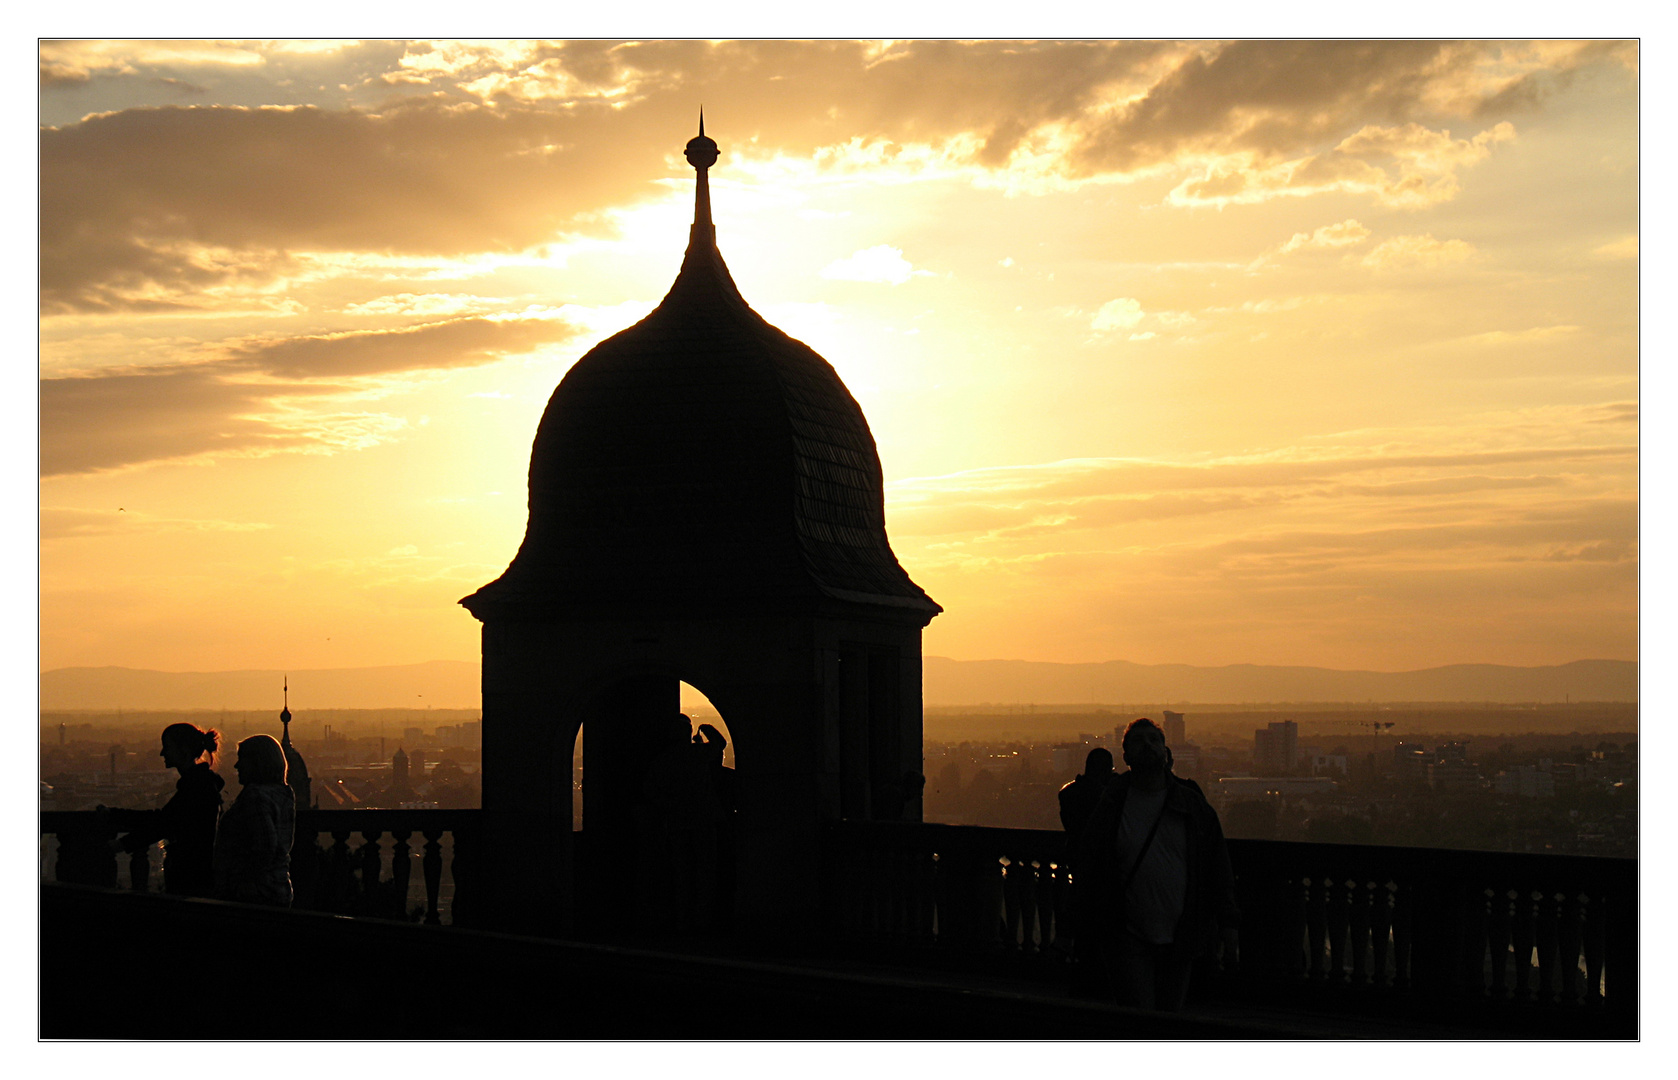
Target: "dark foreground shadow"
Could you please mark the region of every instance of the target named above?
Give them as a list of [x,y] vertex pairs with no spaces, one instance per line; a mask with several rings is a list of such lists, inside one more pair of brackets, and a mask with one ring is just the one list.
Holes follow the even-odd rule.
[[[842,974],[774,964],[542,939],[65,885],[41,886],[41,1037],[49,1039],[629,1039],[822,1039],[1269,1038],[1288,1034],[1247,1024],[1136,1012],[1108,1006],[948,985],[928,979]],[[226,953],[207,954],[195,944],[183,962],[180,942],[228,942]],[[181,1003],[203,1001],[208,992],[223,1003],[211,1015]],[[212,960],[211,954],[240,958],[241,963]]]

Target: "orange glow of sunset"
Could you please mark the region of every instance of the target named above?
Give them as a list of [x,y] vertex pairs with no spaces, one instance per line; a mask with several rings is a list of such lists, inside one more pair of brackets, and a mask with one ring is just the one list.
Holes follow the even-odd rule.
[[1638,48],[1631,42],[352,42],[73,42],[41,44],[41,663],[192,670],[339,667],[477,658],[479,624],[455,602],[502,572],[523,536],[530,441],[551,391],[583,352],[655,307],[680,266],[693,204],[693,171],[681,158],[701,107],[722,155],[710,175],[719,249],[757,312],[831,361],[867,415],[885,468],[888,534],[904,568],[945,610],[925,631],[925,652],[962,659],[1292,664],[1395,670],[1462,662],[1532,665],[1638,656]]

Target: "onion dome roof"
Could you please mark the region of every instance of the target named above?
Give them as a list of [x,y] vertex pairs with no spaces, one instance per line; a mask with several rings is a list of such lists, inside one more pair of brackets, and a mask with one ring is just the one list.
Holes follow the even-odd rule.
[[681,270],[661,304],[642,321],[600,343],[573,366],[555,390],[537,430],[529,471],[529,518],[524,542],[502,576],[461,601],[477,618],[539,619],[581,607],[702,609],[718,613],[864,605],[925,622],[941,610],[899,566],[886,535],[880,457],[861,409],[827,360],[759,317],[741,296],[714,242],[707,174],[718,150],[701,132],[686,147],[697,174],[695,220]]

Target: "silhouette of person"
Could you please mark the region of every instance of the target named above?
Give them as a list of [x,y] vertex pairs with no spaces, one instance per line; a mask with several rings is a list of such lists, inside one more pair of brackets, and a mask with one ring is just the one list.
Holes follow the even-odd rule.
[[1171,774],[1163,731],[1146,717],[1129,724],[1121,742],[1127,770],[1105,787],[1077,844],[1075,887],[1085,891],[1083,932],[1096,936],[1098,951],[1116,1000],[1122,1005],[1166,1011],[1177,1011],[1185,999],[1193,960],[1217,942],[1220,927],[1230,948],[1239,920],[1228,853],[1218,816],[1196,786]]
[[1102,747],[1095,747],[1087,753],[1083,772],[1061,788],[1058,794],[1060,819],[1071,843],[1083,832],[1103,790],[1114,778],[1114,760],[1110,751]]
[[161,809],[146,811],[114,809],[114,823],[128,830],[125,836],[111,842],[113,850],[136,852],[161,840],[166,843],[163,866],[164,892],[175,895],[210,896],[214,886],[213,857],[225,781],[212,769],[221,736],[215,729],[202,730],[189,723],[175,723],[163,729],[160,754],[166,766],[179,772],[175,793]]
[[[1061,788],[1058,794],[1059,816],[1067,835],[1068,863],[1077,882],[1076,847],[1102,793],[1115,777],[1113,757],[1109,750],[1097,746],[1087,753],[1083,772]],[[1081,929],[1081,925],[1089,921],[1093,914],[1083,909],[1089,893],[1075,888],[1073,902],[1066,911],[1066,926],[1058,936],[1070,943],[1073,960],[1071,987],[1075,995],[1101,997],[1104,987],[1095,938]]]
[[898,782],[883,784],[877,797],[875,820],[886,821],[901,821],[911,802],[922,796],[926,781],[924,774],[906,770]]
[[712,772],[712,755],[720,762],[723,745],[721,733],[694,735],[690,718],[677,713],[649,767],[643,787],[648,828],[640,849],[644,867],[642,897],[644,926],[653,931],[686,933],[712,925],[716,893],[717,829],[723,815]]
[[713,921],[715,928],[725,932],[731,927],[734,895],[736,865],[735,856],[736,820],[738,805],[735,770],[723,764],[727,740],[713,725],[700,724],[693,741],[707,764],[719,813],[715,834],[715,898]]
[[272,736],[261,734],[244,739],[239,745],[235,768],[243,789],[223,816],[215,847],[216,898],[287,907],[293,902],[289,867],[295,820],[295,795],[287,783],[287,765],[282,747]]

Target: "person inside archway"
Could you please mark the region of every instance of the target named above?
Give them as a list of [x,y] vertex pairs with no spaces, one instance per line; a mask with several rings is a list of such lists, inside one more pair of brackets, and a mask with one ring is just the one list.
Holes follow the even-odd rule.
[[642,871],[640,893],[643,929],[653,933],[689,934],[713,927],[717,889],[718,831],[724,813],[713,772],[713,762],[719,767],[726,742],[708,724],[695,736],[690,718],[679,713],[672,718],[649,765],[643,785],[642,835],[638,847]]

